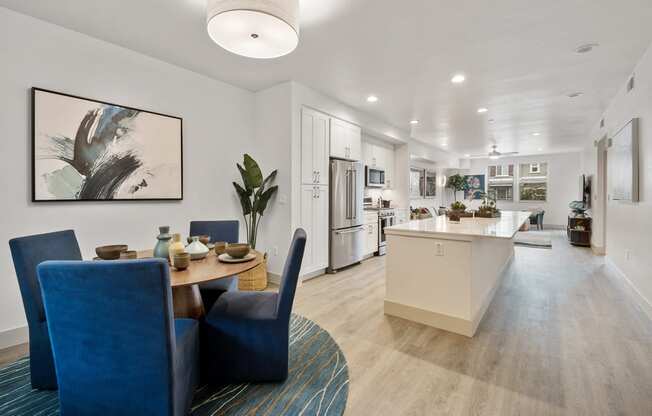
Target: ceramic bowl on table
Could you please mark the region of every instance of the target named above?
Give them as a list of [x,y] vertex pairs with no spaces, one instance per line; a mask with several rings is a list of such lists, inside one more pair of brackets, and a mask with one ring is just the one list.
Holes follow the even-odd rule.
[[172,264],[175,269],[179,271],[181,271],[185,270],[189,267],[191,259],[191,257],[190,253],[184,252],[180,253],[178,253],[173,256],[172,260]]
[[214,248],[216,255],[220,255],[225,253],[226,251],[226,247],[227,243],[225,242],[215,242],[214,244]]
[[248,254],[250,250],[250,246],[247,244],[236,243],[238,244],[227,244],[226,248],[226,252],[231,258],[239,259],[243,258]]
[[190,244],[194,241],[194,237],[198,237],[198,240],[203,244],[207,246],[210,242],[210,236],[206,235],[200,235],[196,236],[191,236],[187,238],[188,244]]
[[108,245],[106,246],[101,246],[96,248],[95,250],[98,257],[103,260],[116,260],[120,258],[122,252],[128,251],[128,245]]

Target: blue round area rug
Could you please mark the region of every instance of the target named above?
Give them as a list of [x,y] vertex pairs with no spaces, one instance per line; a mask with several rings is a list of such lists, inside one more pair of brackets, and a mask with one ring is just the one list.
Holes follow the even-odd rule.
[[[343,415],[346,406],[349,382],[348,367],[342,351],[326,330],[309,319],[293,314],[290,325],[289,366],[289,378],[283,383],[242,384],[217,387],[204,386],[196,391],[191,412],[192,416],[222,415]],[[57,391],[32,390],[30,383],[29,358],[24,358],[0,369],[0,415],[59,415]]]

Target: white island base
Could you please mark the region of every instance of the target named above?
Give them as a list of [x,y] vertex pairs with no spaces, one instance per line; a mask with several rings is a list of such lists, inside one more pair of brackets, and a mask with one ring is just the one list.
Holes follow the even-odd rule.
[[530,216],[528,212],[503,211],[501,218],[494,219],[472,218],[463,218],[460,224],[451,223],[443,216],[425,220],[413,221],[385,229],[387,241],[385,314],[399,317],[470,337],[474,335],[500,283],[504,272],[514,254],[513,237]]

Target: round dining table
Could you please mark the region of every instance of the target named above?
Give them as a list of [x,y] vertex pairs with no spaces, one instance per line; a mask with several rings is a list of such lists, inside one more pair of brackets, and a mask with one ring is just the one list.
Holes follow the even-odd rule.
[[[219,261],[215,253],[212,249],[206,258],[192,261],[186,270],[180,271],[170,266],[170,281],[172,289],[174,312],[176,318],[189,318],[200,319],[206,314],[199,288],[200,284],[236,275],[250,270],[261,264],[264,260],[264,255],[256,251],[251,251],[257,255],[254,260],[238,263],[226,263]],[[138,258],[152,258],[152,250],[138,252]]]

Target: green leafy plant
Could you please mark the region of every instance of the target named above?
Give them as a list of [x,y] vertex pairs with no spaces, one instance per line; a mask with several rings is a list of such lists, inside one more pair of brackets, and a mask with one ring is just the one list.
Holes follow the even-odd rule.
[[457,201],[457,192],[465,190],[467,185],[465,180],[463,176],[459,174],[455,174],[447,178],[446,187],[453,190],[455,201]]
[[275,178],[277,174],[277,169],[270,173],[265,179],[257,162],[249,154],[244,154],[243,165],[236,164],[242,178],[243,184],[241,185],[234,181],[233,184],[238,195],[241,205],[247,233],[247,240],[252,248],[256,249],[257,232],[265,210],[271,198],[278,190],[278,186],[269,186]]
[[466,209],[466,207],[463,203],[459,201],[455,201],[455,202],[451,204],[451,210],[455,211],[459,211],[464,212]]

